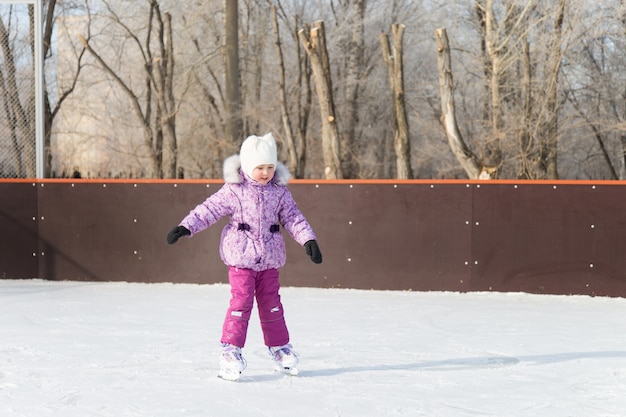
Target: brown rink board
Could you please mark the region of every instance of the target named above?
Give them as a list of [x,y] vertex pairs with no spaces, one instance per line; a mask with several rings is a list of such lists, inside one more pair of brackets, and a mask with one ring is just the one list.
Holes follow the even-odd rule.
[[626,188],[622,185],[599,185],[582,183],[578,184],[495,184],[475,185],[473,208],[474,220],[472,235],[473,260],[471,289],[475,291],[487,290],[500,291],[520,291],[533,293],[603,295],[626,296],[626,240],[624,233],[626,226],[624,207],[626,200]]
[[[470,229],[467,225],[470,213],[469,188],[462,186],[433,187],[429,185],[327,185],[301,184],[290,187],[299,206],[315,229],[324,257],[322,265],[312,264],[304,252],[287,234],[288,263],[281,272],[282,285],[297,286],[432,290],[444,287],[463,290],[470,271],[465,262],[469,259]],[[46,183],[40,190],[41,236],[45,249],[40,261],[40,277],[58,280],[214,283],[227,281],[226,269],[219,257],[219,239],[224,220],[192,238],[184,238],[175,245],[165,245],[165,234],[194,207],[219,188],[219,184],[140,184]]]
[[0,241],[0,279],[13,278],[38,278],[38,266],[37,253],[39,252],[38,241],[37,184],[31,181],[14,183],[0,182],[0,230],[2,234]]
[[[288,187],[315,230],[324,256],[324,264],[312,264],[301,247],[286,236],[288,261],[280,276],[283,286],[331,287],[393,290],[518,291],[542,293],[626,296],[623,226],[625,221],[622,206],[626,196],[626,183],[538,183],[438,181],[374,181],[296,181]],[[212,283],[227,282],[226,268],[219,258],[219,236],[226,219],[198,235],[167,246],[165,236],[193,207],[222,186],[220,181],[61,181],[45,180],[38,182],[0,182],[0,225],[6,236],[0,243],[0,278],[40,278],[56,280]]]
[[47,248],[46,255],[42,257],[41,276],[46,279],[59,280],[209,283],[219,282],[223,277],[223,267],[218,254],[219,233],[203,233],[194,238],[193,244],[186,239],[172,246],[166,244],[166,234],[187,212],[220,186],[215,184],[161,184],[139,183],[77,183],[46,183],[40,194],[40,210],[46,221],[41,222],[40,235]]
[[428,184],[369,184],[357,183],[327,184],[321,183],[294,186],[290,187],[295,199],[316,232],[324,259],[322,265],[313,265],[292,240],[288,244],[288,260],[283,272],[283,281],[285,285],[323,287],[342,287],[364,289],[412,290],[445,290],[466,291],[471,270],[465,262],[470,260],[471,229],[468,225],[471,218],[471,188],[463,184],[436,185]]

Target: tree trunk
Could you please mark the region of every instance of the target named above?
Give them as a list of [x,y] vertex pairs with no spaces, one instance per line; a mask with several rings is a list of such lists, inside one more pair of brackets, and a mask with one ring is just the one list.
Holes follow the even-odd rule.
[[491,105],[491,125],[494,137],[499,137],[502,126],[501,94],[501,88],[502,84],[501,79],[504,72],[504,64],[498,39],[499,28],[496,27],[493,6],[493,0],[487,0],[485,11],[485,41],[486,49],[491,67],[489,72],[490,76],[490,91],[491,95],[490,99]]
[[393,49],[389,45],[389,39],[387,35],[383,33],[380,38],[383,56],[387,66],[389,80],[393,96],[394,122],[394,145],[396,157],[396,178],[401,179],[410,179],[413,177],[411,164],[411,157],[408,120],[406,109],[404,89],[403,58],[402,40],[405,26],[400,24],[392,24],[393,44]]
[[289,171],[295,175],[298,171],[298,158],[289,115],[287,101],[285,86],[285,71],[279,28],[275,7],[273,4],[271,8],[276,50],[277,54],[279,69],[279,95],[281,111],[281,116],[285,137],[285,141],[287,148]]
[[[45,160],[45,177],[52,177],[52,160],[53,156],[51,150],[51,134],[54,118],[56,113],[52,111],[49,99],[48,88],[44,89],[44,138]],[[45,13],[43,39],[43,59],[48,56],[48,51],[51,45],[54,26],[54,13],[57,1],[55,0],[50,0],[44,3],[46,9]],[[64,99],[70,93],[62,92],[55,107],[57,110]],[[81,67],[80,63],[83,55],[84,48],[78,56],[78,69],[75,80],[76,82]]]
[[620,135],[621,147],[621,157],[620,159],[621,165],[618,177],[619,180],[624,180],[626,177],[626,135],[621,134],[623,135]]
[[486,29],[486,14],[484,5],[482,0],[476,0],[474,6],[477,15],[478,23],[478,30],[480,38],[480,45],[484,80],[483,85],[483,98],[482,119],[486,126],[490,119],[490,101],[491,92],[490,94],[491,64],[487,51],[486,40],[487,27]]
[[519,135],[519,153],[520,159],[517,177],[521,179],[534,179],[532,156],[532,135],[531,131],[532,119],[532,83],[533,79],[532,68],[530,53],[530,46],[526,36],[524,36],[522,47],[522,67],[523,75],[522,79],[523,97],[523,122],[521,127],[521,131]]
[[165,178],[177,178],[177,148],[176,125],[176,105],[173,92],[174,64],[174,54],[171,21],[171,16],[168,12],[164,14],[165,18],[162,22],[160,12],[158,12],[157,17],[159,24],[159,34],[161,53],[161,58],[156,64],[153,70],[157,87],[155,91],[159,102],[159,107],[161,111],[157,121],[163,131],[163,149],[168,152],[163,154],[164,166],[164,174]]
[[[621,167],[619,177],[620,181],[626,178],[626,134],[620,134],[621,146],[621,159],[620,157]],[[626,16],[622,14],[622,18],[620,19],[622,26],[622,36],[626,36]],[[626,108],[624,100],[622,100],[622,119],[626,119]],[[626,100],[626,90],[622,92],[622,98]],[[626,0],[619,0],[622,6],[626,5]]]
[[322,140],[324,163],[324,173],[326,179],[339,179],[343,178],[339,156],[340,154],[339,138],[332,91],[332,85],[330,71],[330,67],[326,45],[324,25],[322,21],[318,21],[310,31],[310,35],[307,35],[303,29],[298,32],[299,37],[310,59],[316,86],[320,109],[322,128]]
[[350,0],[349,4],[347,28],[350,34],[350,38],[347,49],[347,64],[345,78],[345,91],[344,95],[346,104],[345,110],[342,114],[343,130],[341,137],[341,158],[343,175],[347,178],[356,178],[358,171],[358,161],[356,157],[357,129],[360,123],[359,114],[361,108],[359,100],[362,89],[361,83],[365,69],[364,55],[365,49],[364,21],[366,0]]
[[225,107],[225,129],[226,141],[233,145],[239,143],[243,140],[243,127],[241,111],[242,109],[240,70],[239,61],[239,49],[238,0],[224,0],[225,20],[225,100],[226,98]]
[[172,17],[170,13],[166,13],[165,27],[166,31],[165,42],[164,44],[167,58],[165,61],[165,66],[166,80],[164,88],[165,103],[168,113],[164,122],[168,133],[168,148],[170,153],[169,178],[178,178],[178,145],[176,129],[176,116],[178,112],[173,90],[174,82],[174,51],[172,27]]
[[[295,42],[298,61],[298,67],[296,94],[297,102],[297,141],[296,146],[298,163],[297,165],[296,178],[304,178],[305,174],[307,147],[307,142],[306,140],[312,102],[311,73],[310,62],[307,53],[302,53],[301,48],[301,44],[298,40],[297,28],[295,32]],[[294,27],[299,28],[297,17]],[[310,30],[309,26],[305,24],[305,31]]]
[[443,126],[447,137],[450,148],[462,167],[469,179],[477,179],[481,174],[481,168],[479,164],[478,159],[469,149],[465,143],[458,127],[455,114],[454,91],[454,86],[451,67],[451,61],[449,45],[446,29],[442,28],[435,30],[437,50],[439,82],[441,99],[442,119]]
[[551,48],[549,54],[548,70],[546,74],[547,86],[546,84],[545,92],[547,99],[546,107],[542,125],[542,132],[544,140],[544,146],[542,146],[541,159],[545,168],[545,175],[546,179],[559,179],[557,164],[558,122],[558,84],[562,53],[561,51],[562,31],[565,10],[566,0],[559,0],[555,16]]
[[[486,138],[482,153],[482,161],[483,171],[488,172],[490,178],[496,177],[501,163],[501,142],[505,135],[503,131],[504,125],[504,97],[503,90],[505,82],[507,68],[509,63],[506,58],[507,42],[500,41],[499,36],[502,31],[503,24],[497,25],[494,9],[494,0],[486,0],[486,4],[484,9],[485,47],[487,54],[486,62],[490,63],[490,69],[484,72],[489,75],[490,109],[491,135]],[[507,24],[509,15],[507,13],[504,19]]]

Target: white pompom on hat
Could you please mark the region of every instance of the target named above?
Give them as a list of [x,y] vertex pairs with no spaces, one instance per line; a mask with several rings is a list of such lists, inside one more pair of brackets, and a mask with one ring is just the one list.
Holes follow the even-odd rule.
[[243,143],[240,150],[240,158],[242,171],[251,178],[252,178],[253,169],[260,165],[270,164],[276,166],[277,164],[277,151],[276,142],[272,134],[269,133],[261,137],[253,135],[248,137]]

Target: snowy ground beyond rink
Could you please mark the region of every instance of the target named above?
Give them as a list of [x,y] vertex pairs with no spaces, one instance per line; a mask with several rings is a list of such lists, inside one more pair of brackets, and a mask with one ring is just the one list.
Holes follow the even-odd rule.
[[429,293],[365,291],[338,289],[283,288],[282,294],[294,347],[301,354],[300,377],[276,374],[263,346],[256,312],[251,321],[245,354],[249,366],[240,382],[227,382],[216,377],[221,326],[230,293],[227,285],[92,283],[0,280],[0,416],[58,417],[189,416],[288,416],[293,417],[360,416],[571,416],[626,416],[626,299],[491,293]]

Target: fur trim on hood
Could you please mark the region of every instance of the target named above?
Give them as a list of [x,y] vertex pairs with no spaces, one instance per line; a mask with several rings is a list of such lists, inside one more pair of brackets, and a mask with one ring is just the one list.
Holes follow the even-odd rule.
[[[227,183],[239,184],[244,182],[243,172],[241,169],[241,163],[240,156],[237,154],[229,157],[224,161],[223,170],[224,181]],[[274,177],[271,181],[278,185],[285,186],[291,178],[291,174],[286,166],[280,162],[277,162]]]

